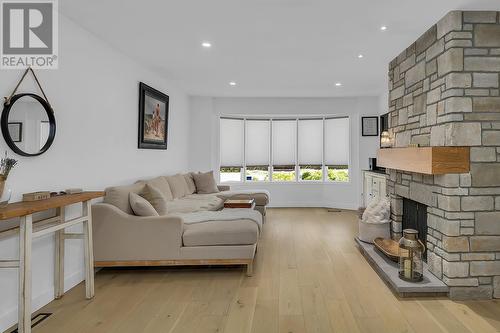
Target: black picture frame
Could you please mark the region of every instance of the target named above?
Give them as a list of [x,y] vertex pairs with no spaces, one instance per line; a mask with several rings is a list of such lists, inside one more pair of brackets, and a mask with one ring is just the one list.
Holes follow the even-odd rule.
[[[18,143],[23,141],[23,123],[21,122],[9,122],[8,125],[8,130],[13,142]],[[12,135],[13,131],[17,131],[16,135]],[[17,136],[17,140],[16,138]]]
[[362,136],[378,136],[379,130],[379,118],[376,116],[371,116],[369,117],[362,117]]
[[142,82],[139,82],[139,112],[138,135],[138,149],[155,149],[166,150],[168,141],[169,96],[153,88]]
[[[27,157],[33,157],[38,156],[46,152],[50,148],[54,141],[56,133],[56,122],[53,109],[47,101],[42,97],[32,93],[23,93],[21,94],[17,94],[5,102],[3,111],[1,116],[0,123],[2,134],[7,144],[16,154]],[[29,153],[24,151],[16,145],[11,136],[9,130],[9,115],[16,101],[23,97],[29,97],[34,99],[40,103],[44,109],[46,113],[50,127],[47,141],[39,151],[35,153]]]

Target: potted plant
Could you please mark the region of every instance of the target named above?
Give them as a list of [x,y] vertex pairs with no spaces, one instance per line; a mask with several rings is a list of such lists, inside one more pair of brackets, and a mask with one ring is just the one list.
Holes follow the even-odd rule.
[[0,208],[3,207],[7,205],[10,199],[10,189],[4,198],[4,194],[5,184],[11,170],[16,166],[17,162],[17,160],[8,157],[6,152],[4,157],[0,159]]

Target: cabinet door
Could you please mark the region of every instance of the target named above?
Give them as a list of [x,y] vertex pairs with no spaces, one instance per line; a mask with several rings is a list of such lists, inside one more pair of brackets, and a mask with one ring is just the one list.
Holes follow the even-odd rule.
[[379,177],[372,177],[372,199],[378,200],[380,197],[380,183],[381,181]]
[[366,173],[364,173],[364,191],[363,189],[364,197],[364,207],[367,207],[371,200],[373,195],[372,196],[373,177],[370,175]]
[[386,185],[386,178],[380,178],[379,187],[379,192],[380,198],[385,198],[387,196]]

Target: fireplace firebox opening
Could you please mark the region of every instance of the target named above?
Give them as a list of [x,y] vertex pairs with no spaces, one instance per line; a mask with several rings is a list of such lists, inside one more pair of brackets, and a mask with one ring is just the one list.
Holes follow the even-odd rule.
[[[405,198],[403,198],[403,209],[402,226],[403,230],[406,229],[414,229],[418,231],[418,237],[424,245],[426,245],[427,231],[427,206],[424,204]],[[424,261],[427,261],[427,251],[425,250],[423,254]]]

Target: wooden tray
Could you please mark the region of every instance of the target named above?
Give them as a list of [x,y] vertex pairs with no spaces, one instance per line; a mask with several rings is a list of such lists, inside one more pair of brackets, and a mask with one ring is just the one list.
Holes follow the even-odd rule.
[[224,208],[252,208],[254,204],[255,200],[253,199],[229,199],[224,202]]
[[374,240],[374,246],[381,252],[393,261],[398,262],[399,260],[399,243],[391,239],[387,239],[381,238],[379,237]]

